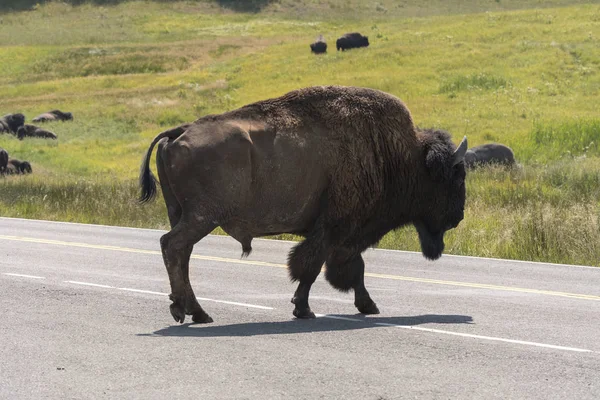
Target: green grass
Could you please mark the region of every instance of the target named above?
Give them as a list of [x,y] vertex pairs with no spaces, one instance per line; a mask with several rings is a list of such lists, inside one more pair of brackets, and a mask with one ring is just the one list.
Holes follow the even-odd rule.
[[[46,125],[59,136],[58,142],[38,139],[22,141],[0,134],[0,145],[14,157],[31,161],[35,174],[0,179],[0,215],[144,227],[167,228],[167,219],[162,201],[143,206],[136,204],[138,166],[150,141],[159,131],[210,113],[218,113],[305,86],[325,84],[368,86],[395,94],[406,102],[418,126],[448,129],[457,141],[467,134],[470,146],[496,141],[512,147],[520,166],[512,171],[493,167],[468,174],[468,196],[464,222],[448,234],[446,253],[595,265],[600,265],[600,121],[597,109],[600,102],[600,6],[598,2],[513,0],[487,1],[431,1],[285,0],[244,3],[232,1],[140,2],[91,2],[76,6],[58,2],[34,6],[26,1],[13,0],[0,8],[0,57],[11,62],[0,63],[0,115],[21,111],[29,118],[54,108],[73,112],[75,121]],[[388,234],[379,245],[389,248],[419,250],[417,238],[412,227]],[[370,36],[369,48],[336,53],[335,37],[352,30]],[[307,46],[321,33],[330,45],[328,54],[314,57]],[[10,7],[28,11],[8,12]]]

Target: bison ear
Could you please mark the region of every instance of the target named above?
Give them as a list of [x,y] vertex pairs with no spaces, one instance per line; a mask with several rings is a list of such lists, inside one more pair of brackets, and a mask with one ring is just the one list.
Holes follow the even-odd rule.
[[447,149],[440,145],[436,144],[429,147],[425,156],[425,163],[429,173],[433,180],[437,182],[443,181],[449,178],[452,166],[451,161],[452,153],[447,151]]

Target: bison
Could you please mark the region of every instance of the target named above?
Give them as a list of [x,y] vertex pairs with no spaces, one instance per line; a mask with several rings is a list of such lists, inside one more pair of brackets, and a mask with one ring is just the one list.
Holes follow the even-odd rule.
[[352,33],[348,33],[337,39],[336,45],[338,52],[340,49],[343,51],[348,49],[364,47],[368,47],[369,45],[368,37],[364,36],[357,32]]
[[9,157],[8,152],[5,150],[1,148],[0,149],[0,174],[4,174],[6,171],[8,163]]
[[320,35],[316,40],[314,43],[310,44],[311,52],[318,54],[326,53],[327,49],[327,44],[324,39],[322,35]]
[[16,134],[19,128],[24,125],[25,121],[25,116],[19,112],[15,114],[8,114],[3,116],[0,120],[0,133],[9,133]]
[[170,311],[175,321],[183,323],[186,315],[191,315],[194,322],[205,323],[214,321],[198,303],[189,280],[189,259],[194,245],[218,226],[240,243],[245,257],[250,253],[252,238],[291,232],[305,238],[288,253],[288,269],[291,281],[300,281],[291,302],[296,305],[292,314],[298,318],[315,318],[308,301],[310,289],[325,262],[325,276],[331,285],[341,291],[354,290],[355,305],[362,314],[380,313],[364,285],[364,263],[361,253],[378,242],[389,231],[411,223],[416,227],[423,255],[432,260],[439,258],[444,250],[444,232],[457,226],[462,219],[465,201],[465,169],[463,160],[467,147],[466,136],[457,148],[446,132],[438,131],[423,133],[416,130],[409,110],[396,96],[366,88],[335,86],[316,86],[293,91],[280,97],[257,102],[219,115],[210,115],[163,132],[155,137],[145,155],[140,170],[141,202],[149,201],[157,194],[156,179],[148,167],[154,147],[158,143],[156,160],[159,179],[171,227],[170,231],[161,237],[160,244],[171,287]]
[[73,120],[72,112],[67,112],[65,113],[59,110],[53,110],[46,113],[41,114],[32,119],[32,122],[37,122],[60,121],[64,121]]
[[8,161],[8,165],[6,171],[7,174],[21,174],[32,173],[32,169],[31,164],[27,161],[22,161],[15,159],[9,159]]
[[57,139],[57,135],[52,132],[41,128],[34,125],[26,124],[18,129],[17,134],[18,140],[22,140],[26,137],[33,137],[42,138]]
[[507,146],[497,143],[490,143],[474,147],[468,150],[465,155],[465,166],[468,168],[477,168],[475,167],[491,164],[496,164],[508,166],[511,166],[515,164],[514,152]]

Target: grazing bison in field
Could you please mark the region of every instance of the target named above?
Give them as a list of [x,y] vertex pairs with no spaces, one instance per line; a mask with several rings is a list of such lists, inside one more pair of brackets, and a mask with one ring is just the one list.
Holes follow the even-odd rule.
[[364,36],[357,32],[352,33],[348,33],[339,38],[336,42],[336,46],[338,51],[341,49],[343,51],[348,49],[364,47],[368,47],[369,45],[368,37]]
[[31,164],[27,161],[22,161],[15,159],[9,159],[8,162],[7,170],[7,174],[21,174],[32,173],[32,169]]
[[0,174],[4,174],[6,170],[8,163],[9,158],[8,153],[7,151],[1,148],[0,149]]
[[491,164],[497,164],[511,166],[515,164],[514,152],[508,147],[504,145],[496,143],[490,143],[474,147],[468,150],[465,155],[465,166],[468,168],[475,168],[479,166]]
[[332,86],[319,86],[293,91],[281,97],[258,102],[218,115],[210,115],[161,133],[150,143],[140,170],[141,202],[150,201],[156,194],[156,181],[149,167],[153,147],[158,143],[156,160],[159,179],[171,226],[171,231],[161,237],[160,243],[171,286],[171,315],[181,324],[189,314],[195,322],[213,322],[197,301],[189,280],[189,261],[193,246],[218,226],[242,244],[243,255],[250,254],[252,238],[289,232],[306,237],[289,254],[288,263],[290,278],[300,283],[291,301],[296,305],[293,314],[298,318],[315,318],[308,301],[310,289],[325,262],[325,276],[332,286],[342,291],[354,290],[356,306],[361,313],[374,314],[380,312],[364,286],[364,263],[361,253],[375,244],[389,231],[408,224],[416,226],[424,257],[433,260],[439,258],[444,250],[443,233],[457,226],[463,218],[465,198],[465,170],[463,160],[467,145],[466,137],[457,148],[445,132],[422,133],[416,130],[410,112],[398,98],[380,91],[364,88]]
[[314,43],[310,44],[311,52],[318,54],[326,53],[327,49],[327,45],[322,35],[320,35],[316,40]]
[[41,128],[34,125],[26,124],[18,129],[17,134],[18,139],[21,140],[27,137],[47,138],[52,139],[57,139],[57,135],[52,132]]
[[32,122],[37,122],[60,121],[64,121],[73,120],[72,112],[67,112],[65,113],[59,110],[53,110],[46,113],[41,114],[32,119]]
[[9,133],[16,134],[19,128],[24,125],[25,121],[25,116],[19,112],[15,114],[8,114],[0,118],[0,133]]

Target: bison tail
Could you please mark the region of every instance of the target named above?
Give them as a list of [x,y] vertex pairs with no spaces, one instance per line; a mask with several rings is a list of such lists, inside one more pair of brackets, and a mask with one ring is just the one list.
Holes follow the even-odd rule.
[[164,138],[175,139],[185,132],[190,125],[191,124],[185,124],[161,133],[155,137],[145,155],[140,170],[139,182],[141,189],[141,193],[139,199],[139,203],[145,203],[153,199],[157,193],[156,179],[149,166],[152,153],[154,147],[158,142]]

